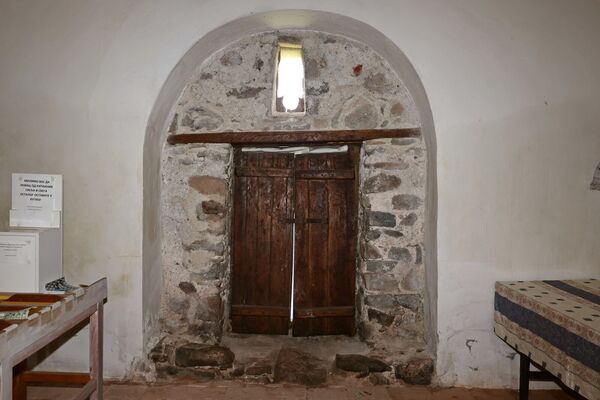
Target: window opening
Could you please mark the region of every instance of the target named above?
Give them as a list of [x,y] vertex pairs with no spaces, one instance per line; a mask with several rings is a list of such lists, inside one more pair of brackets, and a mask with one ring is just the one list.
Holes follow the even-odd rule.
[[275,115],[280,114],[296,114],[303,115],[305,111],[305,89],[304,76],[303,53],[302,44],[285,43],[281,42],[278,47],[278,52],[275,71],[275,85],[274,106],[273,111]]

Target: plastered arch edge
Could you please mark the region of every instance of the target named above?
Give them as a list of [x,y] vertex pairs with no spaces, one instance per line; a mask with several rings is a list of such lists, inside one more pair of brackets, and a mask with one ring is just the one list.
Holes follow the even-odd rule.
[[142,280],[143,292],[142,301],[143,307],[144,345],[145,349],[156,328],[162,282],[160,222],[161,154],[178,98],[198,66],[215,52],[244,37],[274,30],[308,30],[340,35],[359,41],[370,47],[387,61],[406,86],[416,104],[421,122],[421,128],[427,151],[427,177],[425,201],[425,273],[427,293],[425,306],[427,341],[432,354],[436,354],[437,339],[437,204],[436,143],[433,117],[424,88],[416,71],[408,59],[392,41],[373,27],[355,19],[333,13],[305,10],[285,10],[254,14],[234,20],[210,32],[196,42],[186,53],[172,70],[160,91],[149,117],[145,136],[143,158],[143,276]]

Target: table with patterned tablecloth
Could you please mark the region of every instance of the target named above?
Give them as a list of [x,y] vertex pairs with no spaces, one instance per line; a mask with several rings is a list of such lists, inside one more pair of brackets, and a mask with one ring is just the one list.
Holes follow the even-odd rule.
[[495,325],[494,330],[497,335],[521,355],[521,399],[527,398],[529,374],[529,361],[551,374],[567,387],[589,399],[600,399],[600,279],[585,279],[583,280],[559,280],[497,282],[495,286]]

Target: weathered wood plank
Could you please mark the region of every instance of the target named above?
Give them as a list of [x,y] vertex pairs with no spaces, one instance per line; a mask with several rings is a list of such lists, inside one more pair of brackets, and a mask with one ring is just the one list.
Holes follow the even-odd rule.
[[[321,179],[302,179],[303,174],[295,173],[297,192],[296,213],[297,262],[296,266],[293,332],[294,336],[305,336],[339,334],[353,335],[354,331],[355,274],[357,197],[355,174],[357,166],[359,146],[350,146],[348,153],[332,154],[308,154],[298,156],[296,160],[296,170],[308,171]],[[329,171],[341,171],[337,174],[330,174]],[[318,175],[321,170],[329,174]]]
[[[266,176],[258,177],[258,194],[257,201],[258,221],[256,243],[257,250],[256,258],[257,256],[256,268],[253,281],[244,283],[247,285],[251,285],[255,288],[254,304],[261,305],[273,305],[277,299],[272,299],[269,292],[271,276],[271,248],[272,250],[271,230],[273,202],[273,177]],[[273,164],[273,154],[265,153],[260,158],[260,168],[267,168],[271,169]]]
[[289,307],[271,306],[265,306],[243,305],[232,305],[231,310],[231,314],[235,316],[241,316],[282,317],[289,317]]
[[[291,262],[291,227],[288,222],[287,197],[289,182],[293,176],[293,155],[284,153],[243,153],[238,147],[234,151],[236,173],[234,182],[233,251],[232,286],[232,304],[231,311],[233,332],[242,333],[287,334],[289,325]],[[284,174],[272,171],[290,171]]]
[[[103,400],[103,303],[99,302],[95,313],[90,318],[90,331],[89,335],[90,355],[90,375],[91,381],[87,384],[79,395],[85,394],[88,386],[93,383],[93,392],[88,392],[88,396],[91,393],[90,400]],[[89,396],[78,397],[84,399]]]
[[360,130],[305,131],[233,132],[211,133],[189,133],[170,135],[167,140],[168,144],[211,143],[250,144],[299,144],[322,143],[348,143],[383,138],[401,138],[418,137],[422,134],[420,128],[406,128],[405,129],[383,130],[385,129]]
[[79,385],[84,385],[91,381],[89,373],[60,372],[34,371],[27,371],[22,374],[22,381],[28,384],[36,383],[35,384],[41,383],[52,384]]
[[[271,240],[270,247],[271,252],[269,276],[270,305],[280,306],[286,309],[287,314],[273,323],[277,322],[278,326],[274,327],[274,331],[285,333],[289,331],[292,264],[292,225],[287,222],[289,216],[294,214],[288,208],[288,201],[293,200],[293,193],[289,193],[294,180],[290,177],[273,179],[272,196],[273,200],[271,226]],[[276,157],[273,166],[279,168],[293,169],[293,155],[289,154],[284,157]]]
[[96,381],[95,379],[91,379],[72,400],[84,400],[89,398],[91,400],[102,400],[102,394],[99,395],[101,397],[98,397],[98,393],[97,387],[101,387],[101,383]]
[[26,366],[26,361],[20,363],[13,368],[13,400],[27,400],[27,388],[26,383],[24,380],[24,375],[26,372],[27,364]]
[[293,169],[278,168],[256,167],[240,167],[235,169],[236,176],[255,177],[293,177]]
[[320,318],[325,317],[354,317],[354,306],[335,306],[333,307],[323,307],[301,308],[296,308],[294,311],[294,318],[297,319]]
[[340,170],[324,170],[320,171],[302,170],[295,170],[295,177],[298,179],[347,179],[351,180],[355,179],[355,171],[352,169]]
[[8,359],[0,359],[0,400],[12,400],[13,390],[13,363]]

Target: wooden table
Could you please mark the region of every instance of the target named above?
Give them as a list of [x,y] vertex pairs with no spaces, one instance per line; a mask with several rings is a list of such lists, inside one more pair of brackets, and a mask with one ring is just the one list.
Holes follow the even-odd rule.
[[[26,384],[31,383],[54,383],[83,384],[83,389],[74,399],[82,400],[88,398],[98,400],[103,398],[102,354],[103,344],[103,304],[107,297],[107,282],[105,278],[89,286],[66,295],[16,294],[0,294],[0,305],[26,305],[35,307],[27,320],[0,320],[0,400],[24,399],[26,395]],[[59,338],[65,338],[72,329],[89,320],[90,326],[90,370],[89,374],[27,371],[24,367],[26,359]]]
[[[523,400],[528,399],[529,380],[552,380],[588,399],[600,400],[600,279],[585,279],[583,280],[563,280],[496,282],[495,291],[495,333],[520,355],[520,376],[519,399]],[[531,364],[537,367],[540,371],[530,371]]]

